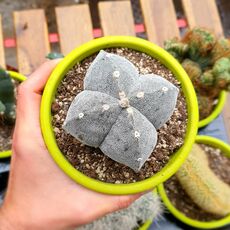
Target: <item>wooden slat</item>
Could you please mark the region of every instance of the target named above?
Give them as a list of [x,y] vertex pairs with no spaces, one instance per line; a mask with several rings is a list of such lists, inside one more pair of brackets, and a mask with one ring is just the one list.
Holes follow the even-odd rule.
[[217,36],[221,36],[223,35],[223,31],[215,0],[182,0],[183,7],[187,18],[188,23],[190,28],[192,28],[195,26],[201,26],[213,29],[217,35]]
[[178,38],[179,34],[179,30],[177,24],[176,15],[174,7],[172,0],[140,0],[140,2],[144,19],[147,35],[149,40],[162,46],[164,41],[164,40],[177,36]]
[[4,51],[3,40],[3,36],[2,23],[2,19],[0,14],[0,66],[4,68],[5,68],[5,58]]
[[65,55],[71,51],[71,50],[80,45],[92,39],[93,39],[93,34],[92,30],[93,30],[92,26],[90,13],[88,4],[81,4],[79,5],[70,6],[62,7],[58,7],[54,10],[56,10],[56,14],[59,36],[60,38],[61,52]]
[[14,19],[15,31],[17,46],[17,51],[18,63],[19,71],[23,74],[28,75],[42,63],[45,61],[46,54],[50,52],[50,47],[48,39],[48,31],[44,11],[45,10],[37,9],[35,10],[30,10],[20,11],[14,12]]
[[132,10],[130,1],[107,1],[105,2],[99,2],[99,12],[104,36],[109,35],[126,35],[135,36],[134,21],[132,13]]

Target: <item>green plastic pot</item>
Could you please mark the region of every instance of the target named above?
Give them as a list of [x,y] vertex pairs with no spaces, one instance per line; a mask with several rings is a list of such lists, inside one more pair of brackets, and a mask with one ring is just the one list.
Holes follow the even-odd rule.
[[152,221],[150,220],[146,221],[139,229],[140,230],[148,230],[152,223]]
[[214,109],[210,115],[204,119],[200,120],[198,124],[199,129],[200,128],[204,127],[213,121],[222,111],[226,101],[227,96],[227,92],[223,90],[220,93],[219,98],[218,96],[218,101],[214,108]]
[[[164,184],[160,184],[157,188],[158,192],[161,197],[163,202],[169,211],[178,219],[182,222],[192,227],[203,229],[210,229],[219,228],[225,226],[225,225],[230,224],[230,214],[227,216],[219,220],[215,220],[207,222],[197,221],[199,220],[192,219],[186,216],[173,205],[169,199],[164,188]],[[223,152],[225,156],[230,157],[230,146],[222,141],[218,139],[212,137],[206,136],[197,136],[196,139],[196,143],[200,143],[209,145],[213,147],[218,148]]]
[[[8,71],[9,74],[11,78],[17,81],[22,82],[27,79],[26,78],[24,75],[23,75],[17,72],[12,71]],[[8,151],[4,151],[0,152],[0,159],[7,158],[11,156],[12,152],[11,150],[6,150]]]
[[[175,173],[184,161],[190,151],[196,135],[198,127],[198,108],[196,96],[194,89],[190,80],[186,73],[179,63],[166,51],[154,44],[140,38],[125,36],[109,36],[93,40],[75,49],[64,58],[56,67],[52,73],[47,83],[43,93],[41,105],[40,119],[43,137],[47,147],[52,157],[59,167],[70,177],[76,182],[92,190],[103,193],[110,194],[133,194],[149,190],[168,179],[170,177]],[[58,86],[67,72],[77,63],[97,52],[102,49],[110,48],[112,47],[126,47],[143,52],[157,59],[173,72],[176,77],[180,82],[186,99],[188,111],[188,121],[186,134],[184,144],[175,154],[173,154],[168,163],[162,170],[151,177],[142,181],[128,184],[114,184],[102,182],[91,178],[85,175],[73,167],[64,156],[58,147],[56,141],[52,125],[51,106],[55,96]]]

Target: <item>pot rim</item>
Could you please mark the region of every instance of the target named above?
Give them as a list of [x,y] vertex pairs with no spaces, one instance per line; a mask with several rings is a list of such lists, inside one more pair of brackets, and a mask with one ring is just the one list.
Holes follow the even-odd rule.
[[[25,81],[27,78],[23,75],[17,72],[13,71],[6,71],[8,72],[10,77],[15,80],[21,82]],[[0,151],[0,159],[7,158],[8,158],[12,155],[12,151],[10,150],[6,150],[4,151]]]
[[[198,127],[198,108],[196,96],[194,89],[190,80],[186,73],[177,60],[173,58],[170,54],[163,49],[152,43],[143,39],[129,36],[109,36],[101,38],[95,39],[78,47],[68,54],[56,67],[52,73],[45,87],[42,98],[40,116],[41,127],[44,140],[50,153],[54,160],[63,171],[76,182],[92,190],[103,193],[116,195],[133,194],[149,190],[166,180],[175,173],[186,158],[191,148],[196,136]],[[186,135],[184,145],[174,154],[172,156],[170,160],[162,170],[149,178],[141,181],[127,184],[116,184],[106,183],[89,177],[74,168],[66,159],[59,149],[56,142],[51,121],[51,106],[58,86],[67,71],[75,64],[79,62],[85,58],[102,49],[110,48],[111,47],[126,47],[143,52],[157,59],[173,72],[176,77],[180,80],[186,99],[188,111],[188,119]]]
[[[163,202],[169,211],[178,219],[182,222],[188,225],[196,228],[207,229],[212,229],[222,227],[228,224],[230,224],[230,214],[223,218],[219,220],[207,221],[209,222],[200,221],[190,218],[186,216],[173,205],[169,199],[165,191],[163,183],[159,185],[158,185],[157,189],[158,193],[161,197]],[[229,145],[222,141],[216,138],[208,136],[200,135],[198,135],[195,142],[198,143],[207,144],[213,147],[219,148],[226,156],[230,157],[230,145]]]
[[209,116],[199,121],[198,126],[198,128],[200,128],[204,127],[213,121],[222,111],[225,104],[227,97],[227,93],[228,95],[227,91],[223,90],[222,90],[219,95],[218,97],[218,101],[213,110]]

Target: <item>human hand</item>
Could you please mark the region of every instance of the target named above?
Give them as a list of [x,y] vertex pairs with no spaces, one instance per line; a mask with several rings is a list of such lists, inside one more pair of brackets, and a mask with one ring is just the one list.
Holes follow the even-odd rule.
[[39,114],[40,110],[41,94],[49,76],[59,60],[53,60],[45,63],[39,68],[24,82],[19,87],[17,101],[17,116],[13,140],[13,153],[11,161],[11,169],[8,187],[5,199],[3,205],[0,210],[0,230],[12,229],[23,230],[29,229],[38,230],[53,230],[70,229],[90,222],[106,214],[126,207],[141,195],[119,196],[112,196],[98,193],[89,190],[77,184],[64,174],[58,167],[50,156],[43,140],[40,127]]

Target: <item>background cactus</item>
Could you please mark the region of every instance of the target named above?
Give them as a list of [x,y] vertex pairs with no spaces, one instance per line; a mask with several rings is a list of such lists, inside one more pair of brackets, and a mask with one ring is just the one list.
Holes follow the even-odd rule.
[[15,120],[15,100],[14,85],[12,81],[7,72],[0,68],[0,122],[4,124],[13,124]]
[[48,53],[46,56],[46,58],[52,60],[62,58],[64,57],[64,55],[60,53],[54,52],[50,52],[52,53]]
[[112,159],[120,163],[125,164],[137,172],[141,168],[152,152],[157,142],[157,133],[156,129],[160,128],[171,116],[175,107],[179,90],[175,86],[165,79],[154,74],[140,75],[134,65],[126,59],[117,55],[108,53],[104,51],[100,51],[88,70],[84,82],[84,91],[78,94],[73,101],[69,109],[63,126],[64,130],[82,142],[90,146],[99,147],[103,153]]
[[144,195],[137,200],[126,209],[109,214],[102,218],[92,223],[79,228],[77,229],[80,230],[106,230],[104,229],[113,230],[130,230],[139,229],[139,223],[140,225],[144,223],[148,220],[156,219],[160,218],[163,212],[163,207],[158,196],[151,192]]
[[217,176],[210,168],[207,156],[203,149],[198,145],[194,144],[191,152],[189,156],[185,162],[176,174],[176,176],[183,188],[193,201],[195,203],[202,209],[210,213],[224,216],[230,213],[230,187],[220,179]]
[[[187,32],[182,40],[180,41],[174,38],[170,40],[166,41],[164,46],[166,50],[172,54],[182,65],[188,74],[192,81],[197,92],[198,96],[207,97],[214,99],[217,98],[221,90],[225,90],[230,91],[230,40],[222,38],[218,39],[213,33],[206,29],[197,27]],[[200,107],[200,117],[202,119],[206,117],[201,116],[203,114],[208,114],[201,111],[202,110],[207,108],[204,107]],[[210,110],[209,114],[212,112]],[[199,100],[203,100],[203,98]]]

